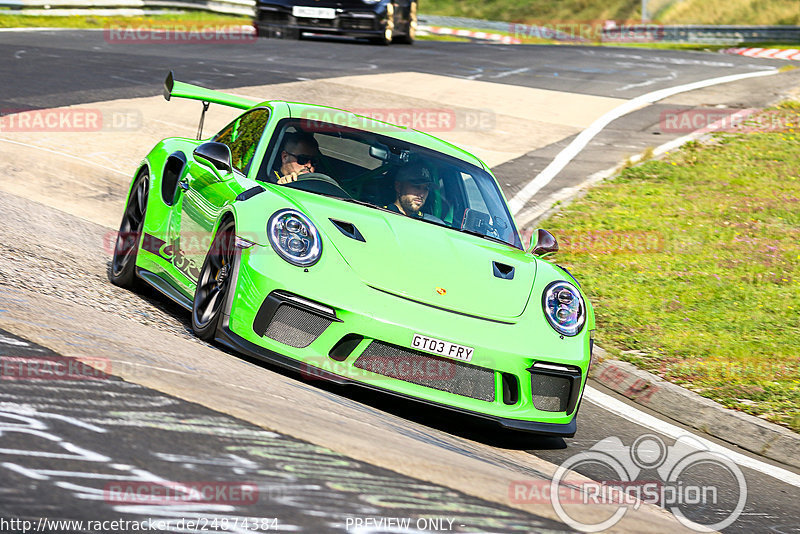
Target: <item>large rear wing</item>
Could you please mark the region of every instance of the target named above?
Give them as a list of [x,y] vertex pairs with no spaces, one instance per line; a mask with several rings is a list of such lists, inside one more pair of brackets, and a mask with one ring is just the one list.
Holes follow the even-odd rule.
[[164,83],[164,98],[168,101],[173,97],[192,99],[204,102],[219,104],[240,109],[248,109],[259,103],[250,99],[213,90],[174,80],[174,76],[171,70],[167,76]]
[[244,97],[241,97],[213,90],[174,80],[174,75],[171,70],[167,76],[164,83],[164,98],[168,101],[173,97],[191,99],[201,101],[203,105],[203,110],[200,118],[197,135],[197,140],[202,139],[202,134],[205,114],[211,102],[244,110],[249,109],[258,104],[258,102]]

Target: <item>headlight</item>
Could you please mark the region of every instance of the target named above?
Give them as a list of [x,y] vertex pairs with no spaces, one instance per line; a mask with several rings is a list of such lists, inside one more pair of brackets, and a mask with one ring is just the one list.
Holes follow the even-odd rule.
[[578,290],[570,283],[563,281],[557,281],[548,285],[544,291],[542,300],[545,316],[552,327],[561,334],[567,336],[575,336],[580,332],[585,322],[586,310],[583,299]]
[[287,209],[282,209],[273,214],[268,221],[267,230],[269,241],[275,251],[288,262],[294,265],[304,267],[310,266],[317,262],[321,254],[322,245],[317,229],[307,217],[298,211]]
[[382,0],[363,0],[364,3],[370,5],[376,4],[377,3],[381,1]]

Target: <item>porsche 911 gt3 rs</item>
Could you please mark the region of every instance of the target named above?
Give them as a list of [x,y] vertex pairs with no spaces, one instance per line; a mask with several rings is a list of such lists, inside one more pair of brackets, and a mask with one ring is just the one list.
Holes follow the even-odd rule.
[[[209,139],[169,137],[156,144],[134,174],[116,244],[110,278],[117,285],[133,288],[142,280],[189,310],[197,336],[315,377],[364,386],[495,422],[506,428],[551,435],[572,436],[593,348],[594,311],[572,274],[544,258],[559,248],[552,235],[539,229],[527,251],[500,189],[488,167],[478,158],[431,135],[328,107],[273,100],[259,102],[175,81],[171,72],[165,83],[165,99],[180,97],[228,106],[244,110],[240,116]],[[399,181],[425,187],[412,211],[401,209]],[[286,176],[286,166],[302,171]]]

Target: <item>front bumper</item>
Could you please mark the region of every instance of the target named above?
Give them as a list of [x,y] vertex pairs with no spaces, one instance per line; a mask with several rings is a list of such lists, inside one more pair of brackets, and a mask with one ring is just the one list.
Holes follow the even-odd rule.
[[290,30],[326,34],[333,34],[368,37],[378,37],[383,35],[386,23],[384,18],[375,12],[367,11],[351,11],[338,9],[334,19],[298,17],[293,16],[291,10],[284,7],[259,4],[256,13],[255,25],[261,33],[267,34],[274,30]]
[[[575,434],[578,405],[585,384],[591,350],[589,331],[572,338],[561,338],[535,313],[524,314],[519,320],[505,322],[461,315],[404,299],[363,284],[343,262],[322,262],[307,270],[288,265],[268,247],[255,246],[242,252],[234,276],[235,283],[218,332],[218,341],[238,351],[297,371],[309,378],[367,387],[494,422],[501,427],[540,434],[569,437]],[[410,342],[415,333],[475,348],[474,357],[468,363],[411,349]],[[538,390],[546,376],[555,376],[553,386]],[[540,373],[535,364],[548,363],[547,373]],[[565,368],[563,378],[553,368]],[[390,360],[394,354],[408,359]],[[279,314],[281,306],[290,311]]]
[[[363,383],[322,370],[315,370],[315,377],[341,385],[356,385],[433,406],[493,423],[506,430],[521,431],[546,436],[554,436],[568,438],[573,437],[577,429],[577,408],[569,423],[553,423],[512,419],[464,409],[454,406],[436,402],[410,395],[401,393],[367,383]],[[216,341],[234,351],[304,374],[308,372],[307,366],[298,361],[250,342],[233,332],[228,328],[221,328],[217,334]]]

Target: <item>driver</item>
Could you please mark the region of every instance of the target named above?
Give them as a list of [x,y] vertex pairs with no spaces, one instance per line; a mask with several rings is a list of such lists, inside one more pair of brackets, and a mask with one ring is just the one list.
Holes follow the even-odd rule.
[[312,135],[301,132],[287,133],[280,155],[280,169],[273,171],[277,179],[277,184],[284,184],[298,180],[299,175],[307,173],[313,173],[319,161],[320,154],[318,144]]
[[420,164],[412,164],[399,169],[394,184],[396,196],[395,202],[384,207],[388,209],[412,217],[423,218],[424,214],[420,211],[425,204],[431,190],[437,188],[431,172],[428,168]]

